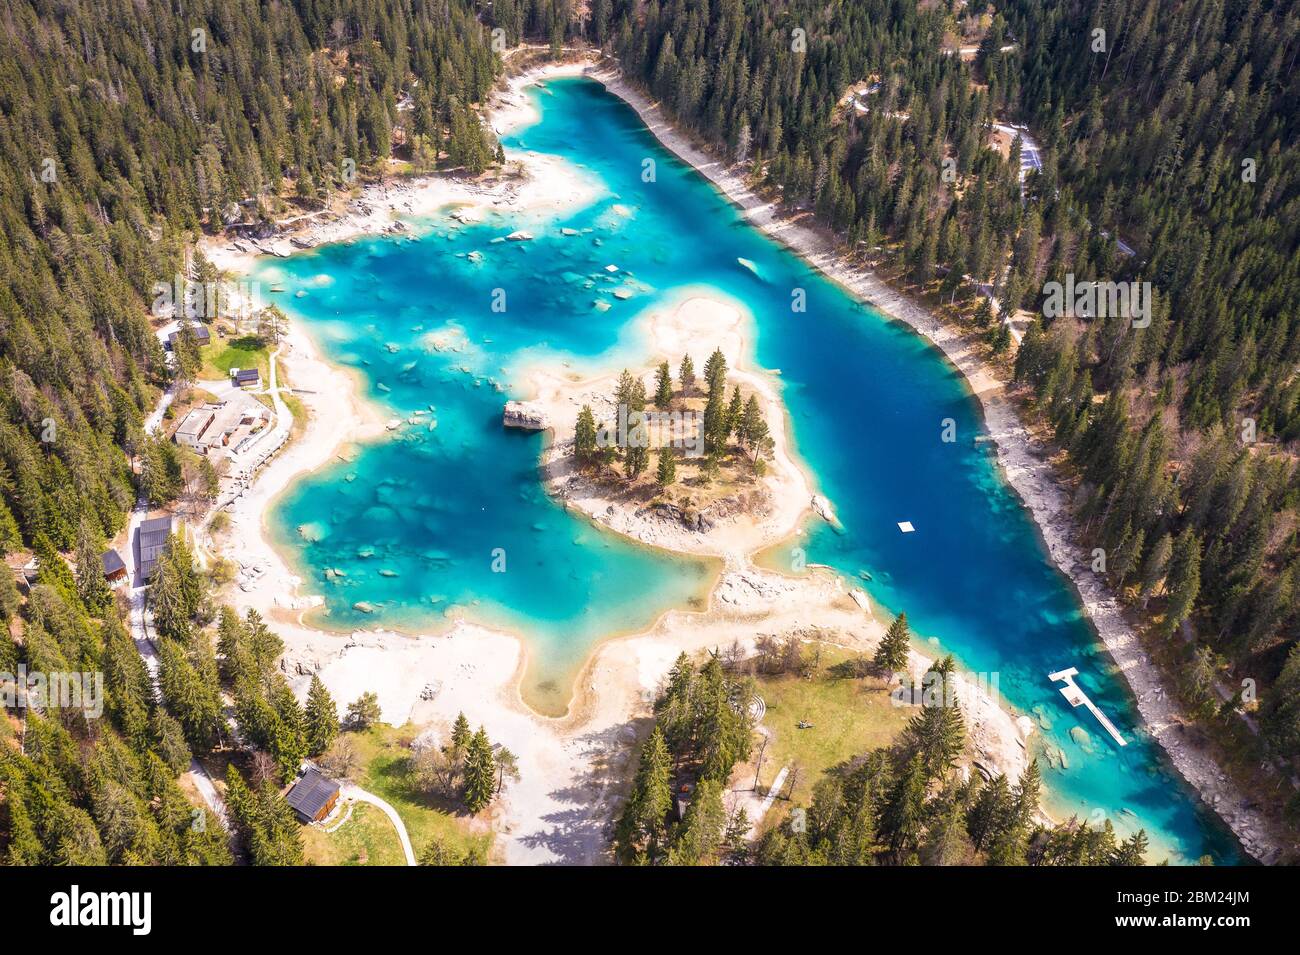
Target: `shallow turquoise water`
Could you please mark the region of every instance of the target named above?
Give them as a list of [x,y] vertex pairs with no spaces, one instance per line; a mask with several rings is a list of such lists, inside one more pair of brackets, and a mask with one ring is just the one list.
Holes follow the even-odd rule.
[[[710,567],[633,547],[565,513],[542,494],[535,473],[541,438],[503,431],[499,412],[521,365],[540,357],[596,366],[645,360],[628,327],[638,311],[699,284],[744,303],[756,318],[756,362],[781,374],[797,447],[839,512],[843,534],[816,522],[798,542],[808,561],[830,564],[861,583],[887,608],[907,611],[915,631],[956,655],[967,670],[996,675],[998,691],[1018,710],[1043,716],[1039,742],[1064,752],[1069,767],[1044,767],[1054,809],[1129,830],[1138,818],[1156,845],[1183,862],[1208,852],[1223,862],[1238,858],[1231,837],[1197,802],[1136,724],[1136,710],[1082,615],[1068,582],[1050,564],[1035,527],[975,437],[983,431],[977,407],[959,374],[921,338],[860,303],[755,230],[701,178],[658,146],[630,109],[589,81],[566,79],[537,94],[543,121],[507,139],[505,147],[560,154],[602,180],[610,192],[591,206],[546,221],[517,214],[465,228],[438,218],[421,239],[371,239],[334,246],[265,266],[260,277],[285,284],[284,306],[304,318],[332,360],[361,371],[371,396],[402,417],[434,407],[421,423],[297,484],[273,514],[272,522],[305,572],[322,582],[332,625],[430,626],[452,604],[478,619],[516,627],[531,637],[534,692],[563,697],[564,678],[603,634],[640,629],[670,606],[686,606],[713,578]],[[1085,714],[1075,715],[1045,678],[1049,670],[1079,666],[1079,682],[1132,742],[1121,750]],[[465,334],[461,351],[437,351],[427,336],[450,329]],[[519,227],[537,234],[533,242],[492,242]],[[939,440],[945,418],[956,422],[958,441]],[[504,548],[507,573],[492,572],[494,548]],[[806,313],[790,310],[795,288],[806,293]],[[1078,724],[1093,738],[1081,747],[1068,734]],[[494,289],[505,290],[506,311],[492,310]],[[655,181],[641,181],[646,158],[655,159]],[[305,523],[322,539],[307,543],[296,530]],[[351,609],[360,599],[377,606],[370,615]],[[634,293],[626,302],[611,295],[621,285]],[[906,519],[917,531],[904,535],[896,524]],[[326,567],[347,573],[325,582]]]

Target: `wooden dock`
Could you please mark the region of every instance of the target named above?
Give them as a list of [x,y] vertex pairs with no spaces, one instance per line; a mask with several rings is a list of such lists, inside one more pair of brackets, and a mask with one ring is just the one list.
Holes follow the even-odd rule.
[[1073,680],[1078,672],[1077,668],[1073,667],[1049,674],[1049,681],[1065,683],[1059,690],[1072,707],[1085,706],[1101,724],[1120,747],[1127,745],[1126,740],[1105,714],[1100,710]]

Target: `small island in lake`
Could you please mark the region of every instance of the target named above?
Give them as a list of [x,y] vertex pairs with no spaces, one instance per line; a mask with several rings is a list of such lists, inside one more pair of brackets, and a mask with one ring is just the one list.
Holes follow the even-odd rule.
[[641,542],[696,555],[747,555],[792,536],[814,504],[808,477],[788,454],[784,409],[772,376],[743,368],[747,319],[736,305],[714,298],[697,296],[649,314],[643,321],[644,337],[660,358],[644,367],[584,379],[539,367],[530,377],[537,396],[528,402],[509,402],[503,420],[506,425],[552,431],[553,438],[543,457],[543,479],[550,493],[605,526]]

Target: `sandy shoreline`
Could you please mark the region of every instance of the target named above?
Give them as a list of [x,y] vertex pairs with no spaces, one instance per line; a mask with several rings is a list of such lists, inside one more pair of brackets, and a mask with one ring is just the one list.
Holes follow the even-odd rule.
[[1057,567],[1073,582],[1087,615],[1133,693],[1147,729],[1168,754],[1176,768],[1233,831],[1249,853],[1261,861],[1274,861],[1280,852],[1280,842],[1269,821],[1251,805],[1252,800],[1227,779],[1210,755],[1183,736],[1188,723],[1155,664],[1150,660],[1104,581],[1091,572],[1091,556],[1079,545],[1067,497],[1037,441],[1022,425],[1002,383],[974,350],[965,335],[945,325],[928,310],[836,253],[822,233],[782,216],[777,205],[754,194],[741,176],[677,132],[656,105],[610,70],[590,70],[588,74],[633,108],[662,145],[693,166],[744,212],[750,223],[782,242],[829,277],[892,318],[904,322],[941,349],[962,374],[982,408],[986,428],[995,443],[999,465],[1011,486],[1030,510]]
[[[322,360],[305,332],[295,322],[282,356],[283,368],[310,413],[305,432],[267,466],[252,489],[231,507],[232,527],[222,548],[245,564],[264,568],[252,586],[232,593],[239,608],[255,607],[272,621],[286,641],[285,667],[305,685],[306,675],[317,670],[342,706],[367,689],[379,690],[385,721],[430,726],[440,732],[460,710],[520,756],[522,776],[493,818],[507,863],[603,861],[606,826],[655,688],[679,651],[718,646],[762,632],[780,633],[806,627],[833,626],[837,641],[870,647],[881,627],[842,592],[842,582],[821,575],[795,580],[740,564],[724,573],[704,614],[670,610],[648,633],[601,642],[581,671],[569,715],[553,720],[527,709],[518,693],[527,658],[521,638],[462,622],[443,635],[414,638],[386,632],[328,633],[303,625],[300,613],[315,602],[268,541],[262,519],[274,497],[300,476],[330,462],[346,442],[372,439],[383,432],[382,413],[358,394],[352,377]],[[998,383],[932,317],[868,276],[835,274],[836,264],[817,234],[777,220],[774,209],[749,193],[743,183],[702,153],[691,156],[643,100],[608,76],[596,76],[639,111],[660,140],[715,181],[756,223],[867,300],[908,323],[945,349],[980,398],[1006,474],[1036,516],[1058,563],[1065,500],[1053,501],[1048,466],[1036,457]],[[426,216],[454,202],[489,215],[499,202],[511,213],[547,210],[546,189],[570,189],[562,167],[535,174],[536,155],[527,162],[530,177],[509,192],[435,179],[366,191],[368,212],[358,211],[312,230],[314,243],[391,230],[395,216]],[[1008,711],[976,701],[972,739],[986,762],[1014,776],[1024,761],[1023,726]],[[528,119],[531,109],[520,91],[537,76],[581,72],[581,64],[516,76],[492,120],[499,130]],[[253,255],[210,255],[219,267],[238,272],[251,268]],[[1089,613],[1101,630],[1106,608],[1080,586]],[[1142,714],[1167,750],[1158,723],[1143,705]],[[1135,676],[1110,647],[1144,705]],[[347,414],[340,416],[339,395],[349,395]],[[1192,777],[1170,749],[1181,772]]]

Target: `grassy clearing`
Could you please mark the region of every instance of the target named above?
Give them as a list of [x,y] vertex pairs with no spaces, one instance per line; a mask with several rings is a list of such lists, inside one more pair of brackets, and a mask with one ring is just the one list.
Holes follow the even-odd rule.
[[406,744],[412,734],[410,730],[380,725],[361,733],[351,734],[363,770],[356,781],[359,785],[390,803],[397,811],[405,823],[417,857],[430,842],[437,838],[461,854],[474,847],[486,852],[491,844],[491,835],[471,832],[465,819],[454,814],[454,808],[420,791],[410,767],[410,752]]
[[385,814],[377,807],[364,803],[354,803],[349,820],[332,833],[315,826],[304,827],[302,831],[306,859],[310,864],[336,866],[341,865],[381,865],[401,866],[406,864],[397,832]]
[[206,380],[227,378],[233,368],[257,368],[264,381],[268,377],[270,351],[264,342],[255,336],[246,335],[229,339],[216,338],[213,342],[200,350],[203,363],[200,377]]
[[[820,643],[820,665],[807,678],[792,674],[758,677],[758,691],[768,706],[762,725],[771,734],[760,775],[760,786],[770,786],[783,766],[800,767],[792,800],[807,805],[812,789],[825,770],[849,758],[892,743],[915,712],[910,708],[893,706],[886,682],[875,677],[857,678],[837,675],[836,665],[857,657],[857,653]],[[789,775],[780,796],[789,795]],[[801,720],[814,725],[804,729],[797,728]]]

